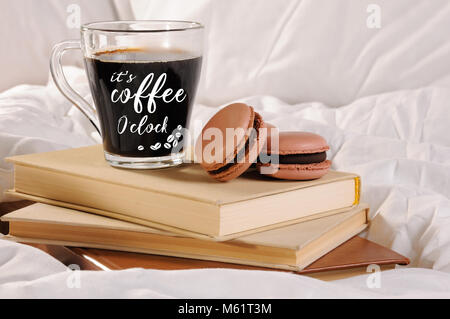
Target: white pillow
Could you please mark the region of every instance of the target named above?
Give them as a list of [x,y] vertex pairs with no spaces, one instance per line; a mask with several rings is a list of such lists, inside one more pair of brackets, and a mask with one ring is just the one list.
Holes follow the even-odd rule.
[[[29,0],[17,0],[13,1],[0,1],[0,20],[2,48],[0,56],[2,76],[0,78],[0,92],[19,84],[46,84],[48,77],[50,51],[55,43],[68,39],[80,39],[79,28],[76,24],[78,20],[82,23],[99,20],[114,20],[120,18],[131,18],[131,9],[127,9],[128,1],[115,0],[118,4],[117,11],[112,0],[47,0],[43,1]],[[82,54],[77,52],[68,56],[64,63],[82,65]],[[76,19],[78,11],[80,19]]]
[[[275,1],[241,0],[216,1],[211,0],[130,0],[136,19],[181,19],[198,20],[206,25],[208,48],[205,54],[206,61],[198,101],[210,105],[217,105],[249,95],[272,95],[291,103],[310,101],[319,101],[335,106],[347,104],[359,97],[395,90],[433,85],[450,86],[450,38],[447,33],[450,28],[450,1],[444,0],[342,0],[338,1],[322,0],[279,0]],[[380,7],[381,28],[368,28],[366,23],[369,18],[375,18],[372,3]]]

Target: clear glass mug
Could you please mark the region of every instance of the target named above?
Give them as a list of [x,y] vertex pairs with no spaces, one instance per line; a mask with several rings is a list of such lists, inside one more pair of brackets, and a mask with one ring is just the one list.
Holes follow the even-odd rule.
[[[186,131],[201,71],[203,44],[203,26],[197,22],[179,21],[112,21],[91,23],[81,26],[81,40],[61,42],[54,47],[50,63],[51,74],[58,88],[93,124],[102,136],[105,159],[112,166],[137,169],[163,168],[182,164],[184,156],[183,138]],[[64,52],[71,49],[82,49],[86,71],[95,107],[92,106],[71,88],[64,76],[61,61]]]

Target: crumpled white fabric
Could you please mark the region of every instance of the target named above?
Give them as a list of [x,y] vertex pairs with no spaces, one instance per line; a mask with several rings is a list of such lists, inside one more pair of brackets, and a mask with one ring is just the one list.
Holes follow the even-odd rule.
[[[354,172],[362,175],[362,200],[370,204],[372,221],[369,230],[362,235],[411,258],[411,267],[382,273],[381,288],[368,289],[365,276],[328,283],[295,275],[275,272],[222,270],[160,271],[136,269],[118,272],[82,272],[82,289],[68,289],[66,283],[68,274],[63,266],[48,256],[30,248],[0,240],[0,296],[5,297],[216,297],[363,297],[372,298],[393,296],[410,297],[450,297],[450,137],[448,133],[450,89],[429,87],[408,91],[399,91],[366,97],[339,108],[332,108],[320,103],[306,103],[290,105],[271,96],[252,96],[240,100],[253,106],[267,121],[285,130],[304,130],[319,133],[327,139],[331,147],[329,153],[334,169]],[[92,144],[99,140],[90,123],[50,85],[46,87],[21,86],[0,95],[0,158],[18,153],[26,153]],[[217,108],[196,104],[192,118],[192,126],[198,126],[216,112]],[[88,95],[88,89],[81,70],[71,69],[69,76],[83,95]],[[11,186],[11,166],[2,162],[3,174],[0,180],[5,189]]]
[[[206,44],[198,101],[209,105],[220,104],[252,94],[264,94],[279,97],[290,103],[305,101],[320,101],[336,107],[350,103],[358,98],[394,90],[418,88],[430,85],[450,86],[450,39],[444,31],[450,29],[450,2],[446,0],[357,0],[328,1],[324,0],[285,0],[271,1],[249,0],[189,0],[130,0],[134,15],[138,19],[165,19],[198,21],[204,24]],[[379,17],[379,28],[373,26],[369,21],[378,20],[374,17]]]

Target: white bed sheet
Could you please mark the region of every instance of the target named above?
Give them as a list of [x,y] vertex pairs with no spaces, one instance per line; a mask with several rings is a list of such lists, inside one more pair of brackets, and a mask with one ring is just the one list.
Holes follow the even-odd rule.
[[[203,79],[200,83],[198,102],[209,104],[220,104],[251,94],[266,94],[278,97],[290,103],[305,101],[320,101],[336,107],[350,103],[358,98],[394,90],[419,88],[430,85],[450,86],[450,39],[443,30],[450,30],[450,2],[446,0],[357,0],[308,0],[248,1],[234,0],[221,1],[211,0],[129,0],[136,19],[166,19],[199,21],[205,25],[206,48],[204,54],[205,63],[202,71]],[[366,23],[374,6],[379,8],[380,28],[370,28]]]
[[[356,172],[362,176],[362,200],[371,204],[371,226],[364,236],[409,257],[412,262],[410,267],[382,273],[381,288],[367,288],[365,276],[328,283],[305,277],[277,272],[224,270],[158,271],[136,269],[117,272],[81,272],[81,288],[68,288],[67,281],[70,274],[64,266],[47,255],[29,247],[0,240],[0,297],[259,297],[362,297],[373,298],[394,296],[409,297],[450,297],[450,154],[449,113],[450,89],[431,87],[407,91],[400,91],[363,98],[341,108],[334,108],[318,103],[288,104],[271,96],[256,96],[240,99],[255,107],[267,121],[285,130],[306,130],[322,134],[332,146],[328,156],[333,160],[333,169]],[[0,94],[0,158],[15,154],[82,146],[99,142],[99,137],[88,122],[50,84],[46,87],[21,86]],[[83,95],[88,95],[88,88],[81,69],[70,68],[67,75]],[[192,119],[194,124],[206,121],[218,108],[196,105]],[[12,187],[11,166],[1,161],[0,190]]]

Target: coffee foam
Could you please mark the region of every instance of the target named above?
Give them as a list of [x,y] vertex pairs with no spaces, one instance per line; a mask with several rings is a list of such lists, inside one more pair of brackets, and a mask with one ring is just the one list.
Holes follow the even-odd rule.
[[132,63],[166,62],[178,61],[192,59],[200,57],[192,52],[179,49],[169,49],[159,48],[155,49],[147,48],[136,48],[116,49],[113,48],[109,49],[105,49],[96,52],[90,57],[93,59],[98,60],[103,62]]

